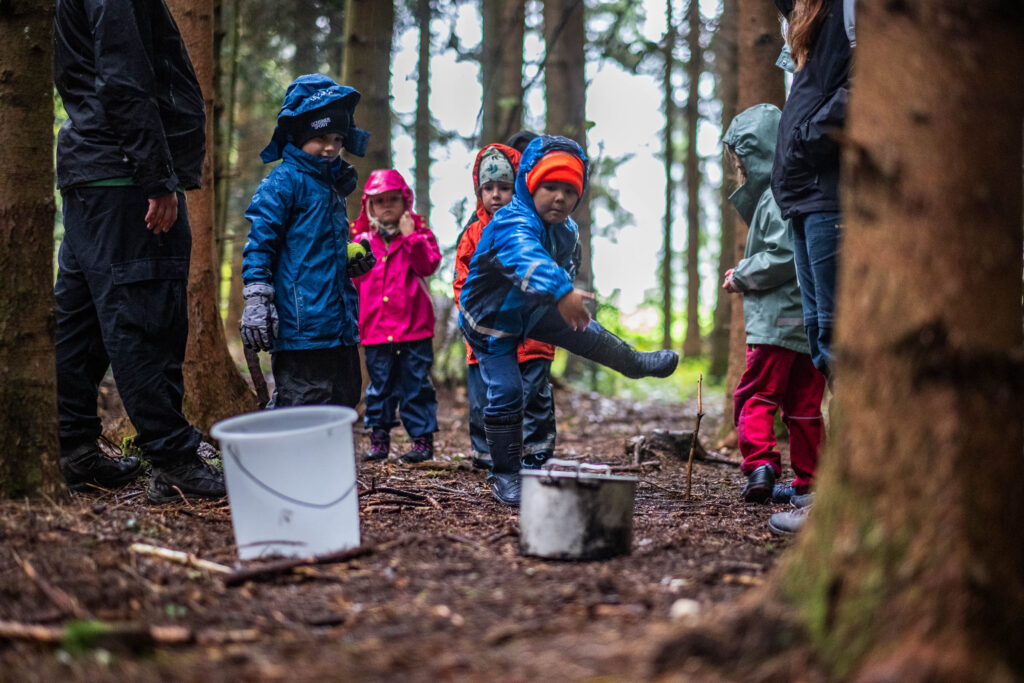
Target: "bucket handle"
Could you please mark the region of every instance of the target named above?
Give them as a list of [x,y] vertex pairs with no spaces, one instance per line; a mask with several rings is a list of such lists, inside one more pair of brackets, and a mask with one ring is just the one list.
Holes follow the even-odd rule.
[[337,498],[330,502],[321,504],[304,501],[291,497],[269,486],[259,479],[242,464],[233,444],[227,444],[226,450],[238,467],[252,482],[265,491],[281,499],[299,506],[316,509],[326,509],[334,506],[341,502],[350,495],[357,485],[355,479],[347,490],[346,490]]
[[578,480],[580,475],[583,470],[610,474],[611,470],[610,466],[606,464],[594,464],[562,459],[551,458],[547,460],[542,467],[549,478],[551,473],[555,467],[566,467],[575,469],[576,479]]

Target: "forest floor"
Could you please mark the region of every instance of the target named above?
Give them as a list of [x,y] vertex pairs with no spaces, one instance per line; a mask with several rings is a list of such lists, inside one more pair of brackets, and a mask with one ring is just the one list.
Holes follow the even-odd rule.
[[[436,464],[414,467],[395,461],[359,465],[361,542],[378,550],[346,562],[308,567],[268,579],[227,586],[224,576],[130,551],[133,542],[187,551],[204,560],[238,567],[228,502],[146,505],[144,479],[117,491],[74,495],[63,501],[9,501],[0,503],[0,621],[47,627],[27,638],[0,638],[0,681],[90,680],[557,680],[650,678],[657,647],[688,618],[734,600],[762,582],[789,540],[769,534],[766,517],[784,507],[746,504],[737,499],[743,480],[736,451],[721,450],[693,464],[691,500],[686,501],[686,449],[636,450],[630,439],[660,430],[691,430],[695,420],[696,404],[634,403],[561,389],[558,395],[558,457],[630,467],[644,461],[636,493],[631,555],[595,562],[549,561],[519,554],[517,511],[494,503],[482,472],[470,468],[464,392],[442,392]],[[172,626],[160,636],[185,642],[157,642],[123,633],[92,641],[70,628],[63,642],[48,643],[64,624],[89,618],[117,624]],[[704,401],[707,415],[701,427],[701,442],[712,443],[721,423],[720,398]],[[392,459],[407,445],[399,428],[392,447]],[[369,441],[360,428],[355,438],[358,453]],[[392,488],[412,496],[381,492]]]

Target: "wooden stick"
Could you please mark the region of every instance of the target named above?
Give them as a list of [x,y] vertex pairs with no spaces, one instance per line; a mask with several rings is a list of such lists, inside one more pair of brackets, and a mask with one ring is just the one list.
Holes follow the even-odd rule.
[[[179,644],[191,642],[193,634],[188,628],[177,626],[164,626],[128,623],[124,624],[108,624],[101,622],[91,622],[96,624],[95,633],[89,637],[87,645],[99,645],[118,641],[133,642],[137,644]],[[0,639],[30,640],[47,643],[61,643],[68,635],[68,628],[63,626],[52,627],[11,621],[0,621]]]
[[157,557],[176,563],[216,573],[230,574],[235,570],[225,565],[197,558],[194,554],[141,543],[134,543],[129,547],[130,552],[145,555]]
[[685,501],[690,499],[691,489],[692,465],[695,447],[698,441],[699,428],[704,414],[702,408],[702,372],[698,378],[698,409],[695,426],[691,442],[688,458],[687,466],[686,489]]
[[70,614],[79,619],[87,619],[91,616],[79,605],[75,599],[62,590],[52,585],[40,576],[30,562],[21,558],[16,551],[12,550],[14,558],[28,577],[51,602],[64,614]]
[[300,558],[291,558],[268,563],[260,566],[241,569],[225,575],[224,580],[226,586],[235,586],[250,581],[260,581],[288,573],[298,567],[323,564],[340,563],[386,550],[398,545],[402,545],[416,539],[423,539],[419,534],[410,534],[399,539],[375,545],[366,545],[334,552]]

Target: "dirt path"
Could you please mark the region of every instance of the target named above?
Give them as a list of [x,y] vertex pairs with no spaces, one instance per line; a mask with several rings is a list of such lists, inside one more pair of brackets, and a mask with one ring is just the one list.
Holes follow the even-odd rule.
[[[437,442],[440,467],[413,468],[394,461],[360,467],[361,530],[366,545],[400,540],[388,549],[341,564],[318,566],[270,581],[227,587],[219,576],[129,552],[135,541],[191,552],[204,559],[234,566],[235,552],[227,504],[147,506],[141,482],[115,493],[78,496],[61,503],[0,502],[0,619],[56,627],[78,614],[106,621],[183,626],[193,638],[188,644],[147,647],[116,637],[105,648],[72,655],[56,646],[23,640],[0,640],[0,679],[21,681],[86,680],[431,680],[444,679],[561,680],[608,676],[618,679],[644,678],[660,636],[673,628],[672,614],[729,601],[760,582],[786,543],[768,533],[765,521],[774,508],[740,503],[736,496],[743,479],[736,465],[695,463],[692,500],[684,502],[685,462],[671,452],[646,453],[642,459],[660,462],[639,475],[631,555],[602,562],[554,562],[519,556],[517,514],[492,502],[482,474],[469,468],[464,404],[456,397],[445,397]],[[656,429],[692,429],[695,406],[632,403],[559,391],[559,457],[630,466],[629,437]],[[24,570],[26,560],[42,580],[72,597],[78,607],[60,606]],[[374,490],[387,487],[429,496],[437,505]],[[721,417],[709,412],[701,431],[711,435]],[[393,455],[405,446],[396,429]],[[356,448],[364,449],[368,441],[360,433]]]

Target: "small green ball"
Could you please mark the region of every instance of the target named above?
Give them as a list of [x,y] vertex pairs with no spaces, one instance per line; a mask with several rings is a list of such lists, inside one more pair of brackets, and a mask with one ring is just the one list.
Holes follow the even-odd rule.
[[350,242],[347,247],[347,255],[349,259],[353,259],[366,254],[366,250],[360,243],[356,242]]

